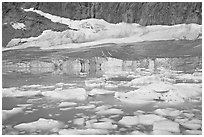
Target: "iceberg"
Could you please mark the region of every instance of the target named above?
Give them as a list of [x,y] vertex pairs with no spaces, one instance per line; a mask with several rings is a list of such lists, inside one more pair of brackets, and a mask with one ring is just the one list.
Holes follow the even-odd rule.
[[115,92],[115,96],[114,97],[122,102],[132,104],[143,104],[150,103],[154,101],[164,101],[167,103],[172,104],[181,103],[185,101],[185,100],[198,95],[201,94],[201,90],[202,91],[200,86],[195,84],[189,84],[185,83],[173,84],[162,82],[158,82],[160,83],[153,83],[146,86],[143,86],[136,90],[127,92],[126,93],[120,92]]

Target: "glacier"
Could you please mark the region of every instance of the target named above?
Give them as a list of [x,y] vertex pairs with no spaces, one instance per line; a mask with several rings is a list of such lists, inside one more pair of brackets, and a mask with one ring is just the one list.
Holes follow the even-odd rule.
[[113,24],[109,23],[102,19],[95,19],[93,18],[81,20],[73,20],[56,16],[31,8],[32,9],[24,9],[25,12],[31,11],[36,13],[49,19],[53,22],[56,22],[68,25],[70,29],[60,32],[49,30],[44,30],[42,34],[37,37],[23,38],[15,38],[11,40],[3,50],[21,49],[31,47],[39,47],[42,49],[63,49],[72,48],[93,47],[108,46],[111,44],[123,44],[143,42],[152,41],[159,41],[176,40],[174,41],[183,40],[194,40],[202,38],[202,25],[194,24],[195,23],[187,24],[179,24],[171,26],[163,25],[142,26],[138,24],[134,23],[126,23],[122,22],[117,24]]

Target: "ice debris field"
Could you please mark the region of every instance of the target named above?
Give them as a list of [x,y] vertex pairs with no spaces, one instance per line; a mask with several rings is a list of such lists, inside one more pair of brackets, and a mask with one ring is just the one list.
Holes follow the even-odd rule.
[[[3,134],[35,134],[86,135],[101,135],[113,134],[146,135],[161,135],[202,134],[202,111],[201,113],[202,101],[201,93],[202,91],[202,83],[201,72],[196,72],[192,74],[180,74],[176,71],[171,73],[169,76],[165,74],[150,74],[148,69],[142,69],[140,73],[136,73],[124,71],[114,73],[114,71],[109,71],[99,78],[90,78],[86,80],[81,84],[73,82],[74,83],[57,83],[54,85],[26,85],[17,87],[3,88],[2,92],[3,102],[7,100],[12,100],[14,101],[11,108],[2,111],[3,125]],[[119,77],[132,78],[132,80],[124,81],[115,81],[114,78],[121,78]],[[175,79],[183,81],[179,83],[175,83]],[[11,120],[15,118],[15,122]]]

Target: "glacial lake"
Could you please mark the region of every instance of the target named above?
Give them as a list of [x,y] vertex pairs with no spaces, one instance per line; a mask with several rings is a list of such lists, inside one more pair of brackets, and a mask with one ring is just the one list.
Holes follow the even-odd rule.
[[[133,58],[132,54],[128,59],[128,55],[118,53],[114,55],[114,50],[108,50],[102,49],[91,51],[75,51],[71,52],[64,50],[59,50],[42,51],[38,49],[32,48],[26,50],[8,51],[2,53],[2,86],[5,91],[3,91],[2,104],[2,109],[5,110],[5,113],[10,115],[3,120],[2,134],[18,134],[22,135],[29,134],[62,134],[61,130],[76,130],[76,134],[86,134],[81,131],[88,129],[97,129],[97,134],[123,134],[127,135],[136,133],[141,134],[155,134],[154,129],[154,124],[143,124],[139,123],[134,125],[128,126],[120,121],[123,117],[128,116],[155,114],[155,110],[160,109],[173,108],[181,113],[175,116],[161,115],[163,118],[179,123],[179,132],[169,131],[168,134],[200,134],[202,127],[194,129],[176,121],[179,119],[184,119],[187,121],[193,120],[202,121],[202,94],[188,98],[183,102],[174,104],[168,103],[163,100],[155,100],[149,103],[133,104],[126,103],[115,97],[115,92],[122,93],[127,93],[131,91],[135,91],[143,87],[148,85],[152,82],[140,85],[130,83],[135,79],[150,76],[155,76],[160,78],[162,82],[167,82],[171,84],[191,84],[202,87],[202,56],[164,57],[145,57],[137,56]],[[39,118],[56,120],[63,123],[63,126],[54,130],[28,129],[16,128],[17,125],[24,123],[31,123],[39,120]],[[64,91],[68,89],[77,89],[79,88],[85,90],[87,94],[86,99],[82,100],[75,98],[56,98],[51,95],[45,96],[51,92]],[[109,129],[102,126],[97,127],[93,124],[88,126],[88,121],[95,121],[95,123],[105,121],[112,124]],[[113,91],[113,93],[107,94],[103,93],[88,94],[94,89],[104,89],[104,91]],[[99,114],[101,105],[107,110],[112,109],[117,110],[107,114]],[[63,102],[73,102],[77,105],[62,107],[58,106]],[[7,111],[15,108],[21,108],[21,111],[14,113]],[[74,119],[83,118],[79,124],[74,123]],[[19,91],[12,95],[6,93],[7,90],[12,92]],[[39,90],[40,94],[30,95],[31,93]],[[18,95],[22,92],[28,94]],[[157,132],[158,134],[164,132]],[[99,132],[103,129],[102,133]]]

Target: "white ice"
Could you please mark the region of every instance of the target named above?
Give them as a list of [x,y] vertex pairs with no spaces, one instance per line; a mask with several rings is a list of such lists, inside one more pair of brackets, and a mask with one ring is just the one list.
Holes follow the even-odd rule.
[[82,101],[86,99],[87,97],[86,90],[82,88],[74,88],[72,89],[66,89],[58,91],[48,91],[42,92],[42,96],[43,95],[47,97],[50,97],[56,99],[66,99],[64,100],[69,99],[74,99]]
[[122,124],[126,126],[131,126],[139,124],[139,120],[138,116],[123,116],[123,118],[117,123]]
[[170,116],[174,117],[179,116],[182,112],[174,108],[167,108],[163,109],[157,109],[153,112],[155,113],[163,116]]
[[2,93],[2,97],[26,97],[38,95],[41,95],[41,91],[39,90],[35,91],[37,90],[29,90],[27,91],[21,90],[17,88],[13,87],[14,88],[3,88]]
[[166,120],[166,118],[153,114],[148,114],[144,115],[140,115],[138,116],[139,118],[139,124],[148,125],[153,125],[154,122],[162,120]]
[[22,113],[24,108],[25,107],[17,107],[15,108],[11,109],[13,110],[2,110],[2,121],[3,121],[19,113]]
[[178,123],[168,120],[160,120],[162,121],[158,121],[153,124],[153,130],[162,130],[172,132],[177,132],[175,133],[180,132],[179,125]]
[[59,107],[68,107],[77,105],[77,103],[73,102],[61,102],[59,105]]
[[102,110],[96,112],[96,114],[103,115],[116,114],[123,114],[124,113],[121,109],[111,108],[110,109]]
[[78,125],[80,126],[84,124],[85,120],[84,118],[78,118],[73,120],[73,124]]
[[[52,49],[73,48],[77,48],[97,45],[102,44],[111,44],[109,43],[115,44],[128,43],[148,41],[169,40],[193,40],[197,39],[202,32],[202,25],[194,24],[180,24],[172,26],[159,25],[145,26],[141,26],[135,23],[129,24],[125,23],[111,24],[101,19],[87,19],[79,21],[75,21],[51,15],[52,14],[44,13],[42,11],[30,9],[23,9],[26,11],[32,11],[44,16],[50,19],[54,22],[59,22],[67,25],[73,29],[77,29],[77,31],[71,30],[66,30],[62,32],[57,32],[49,30],[45,30],[41,35],[37,37],[25,38],[19,40],[19,41],[15,39],[10,41],[7,46],[4,50],[13,49],[24,48],[32,46],[36,46],[42,49]],[[19,42],[26,42],[22,44]],[[106,45],[101,45],[104,46]]]
[[27,29],[24,27],[26,27],[24,23],[12,22],[11,25],[14,29]]
[[62,135],[105,135],[109,133],[108,130],[102,129],[63,129],[59,131],[59,134]]
[[49,119],[39,118],[38,120],[33,122],[27,123],[25,123],[19,124],[13,127],[16,129],[21,130],[31,131],[40,130],[44,130],[49,131],[58,129],[64,126],[65,125],[61,122],[51,119]]
[[89,93],[89,95],[99,95],[108,94],[112,94],[116,91],[107,90],[103,89],[99,89],[96,88],[92,89]]
[[94,104],[88,104],[90,105],[82,106],[75,107],[75,109],[86,109],[84,110],[88,109],[92,109],[96,107]]
[[117,127],[117,125],[115,125],[111,122],[110,121],[106,121],[104,122],[90,123],[87,125],[85,126],[89,128],[100,129],[110,129],[108,130],[112,129],[116,129]]

